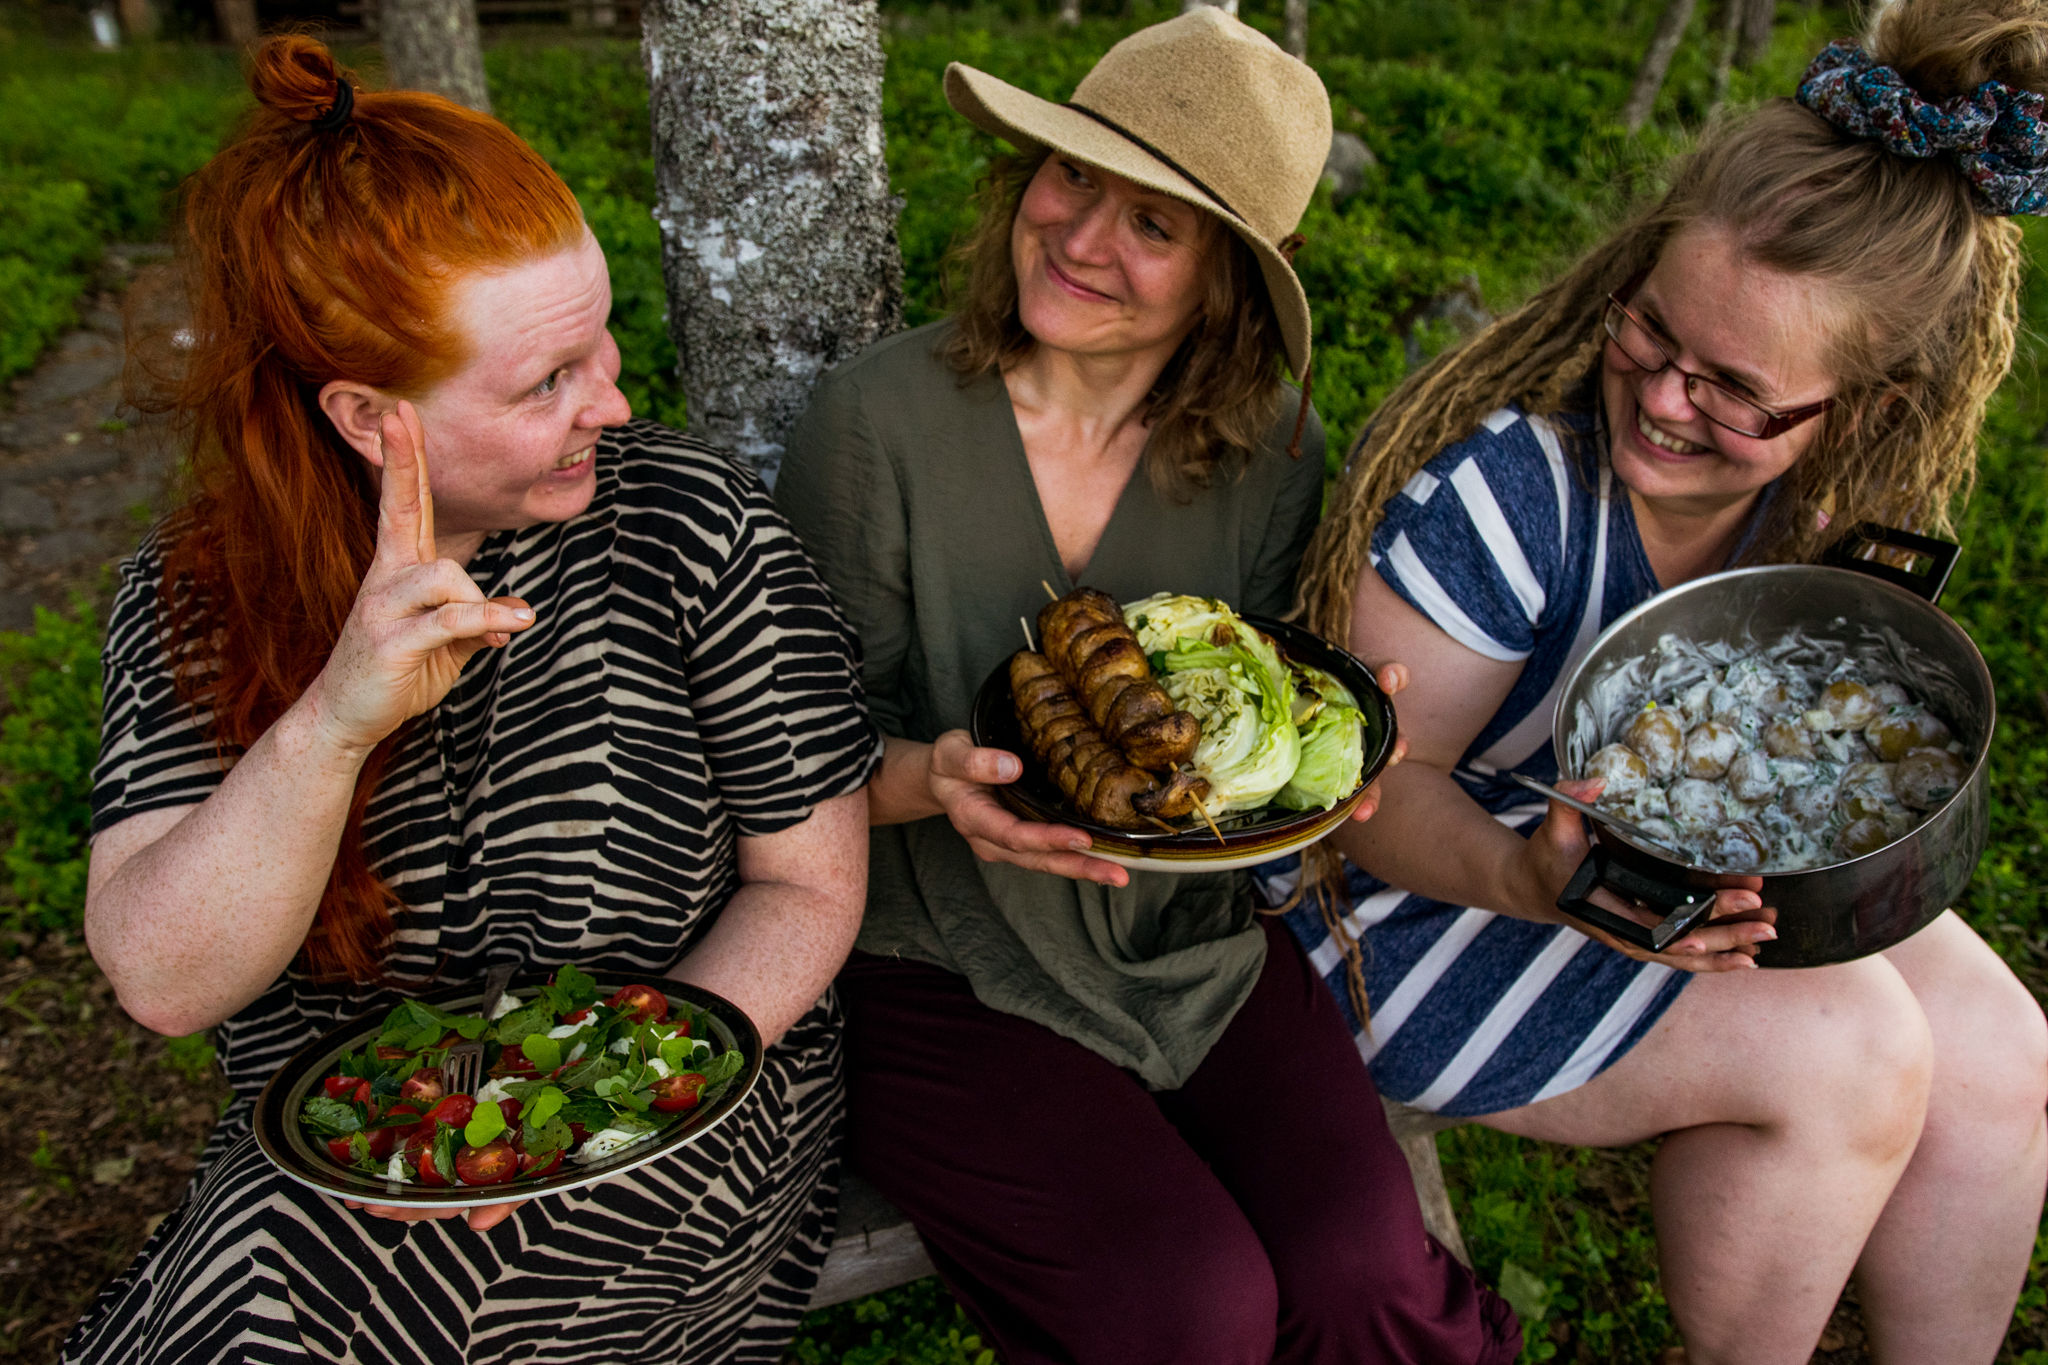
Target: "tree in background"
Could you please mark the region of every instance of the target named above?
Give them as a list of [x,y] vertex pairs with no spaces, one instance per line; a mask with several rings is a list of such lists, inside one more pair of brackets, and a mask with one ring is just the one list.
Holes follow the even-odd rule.
[[770,482],[779,466],[785,433],[800,414],[820,373],[900,325],[903,273],[894,229],[899,203],[889,195],[881,117],[883,60],[875,0],[651,0],[643,14],[664,276],[690,431],[747,458]]
[[233,47],[242,48],[253,44],[261,34],[255,0],[214,0],[214,12],[221,39]]
[[1629,131],[1636,131],[1646,122],[1694,11],[1696,0],[1666,0],[1621,115],[1622,122]]
[[475,0],[380,0],[377,13],[379,36],[391,87],[434,92],[476,110],[491,112],[483,68]]
[[1281,47],[1298,60],[1307,61],[1307,47],[1308,0],[1285,0],[1283,11],[1283,36]]

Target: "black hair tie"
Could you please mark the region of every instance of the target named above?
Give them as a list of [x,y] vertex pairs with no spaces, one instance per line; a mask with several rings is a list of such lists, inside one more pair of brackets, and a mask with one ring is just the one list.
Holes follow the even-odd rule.
[[340,128],[352,118],[354,102],[353,87],[345,80],[338,80],[334,105],[310,123],[315,133],[331,132]]

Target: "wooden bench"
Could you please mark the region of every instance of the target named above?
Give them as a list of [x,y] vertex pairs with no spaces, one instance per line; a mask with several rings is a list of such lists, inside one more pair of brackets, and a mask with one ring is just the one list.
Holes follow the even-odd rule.
[[[935,1273],[925,1247],[905,1216],[857,1174],[849,1173],[843,1179],[838,1230],[809,1307],[817,1309],[875,1293]],[[1391,1128],[1409,1164],[1427,1230],[1464,1264],[1471,1264],[1445,1189],[1435,1141],[1437,1133],[1459,1122],[1384,1100]]]

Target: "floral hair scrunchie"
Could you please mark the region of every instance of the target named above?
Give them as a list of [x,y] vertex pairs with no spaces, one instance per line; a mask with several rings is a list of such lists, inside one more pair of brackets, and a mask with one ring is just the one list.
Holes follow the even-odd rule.
[[1874,140],[1894,154],[1911,158],[1951,157],[1975,188],[1979,209],[1999,216],[2048,213],[2048,135],[2043,131],[2044,96],[1994,80],[1985,82],[1968,94],[1932,102],[1913,90],[1893,67],[1875,62],[1854,43],[1831,42],[1808,67],[1796,94],[1797,101],[1852,136]]

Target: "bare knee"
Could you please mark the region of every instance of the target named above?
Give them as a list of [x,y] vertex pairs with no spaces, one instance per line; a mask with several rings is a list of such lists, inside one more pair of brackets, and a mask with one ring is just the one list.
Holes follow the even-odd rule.
[[1932,1110],[1946,1122],[1967,1121],[2032,1132],[2040,1125],[2048,1098],[2048,1020],[2028,990],[2000,963],[1994,962],[1944,990],[1940,998],[1922,998],[1934,1028],[1936,1058]]
[[1916,1145],[1927,1110],[1934,1069],[1934,1044],[1927,1017],[1903,980],[1877,958],[1816,972],[1832,979],[1817,982],[1806,1038],[1786,1041],[1804,1054],[1806,1082],[1785,1096],[1787,1121],[1830,1148],[1883,1164],[1905,1161]]

